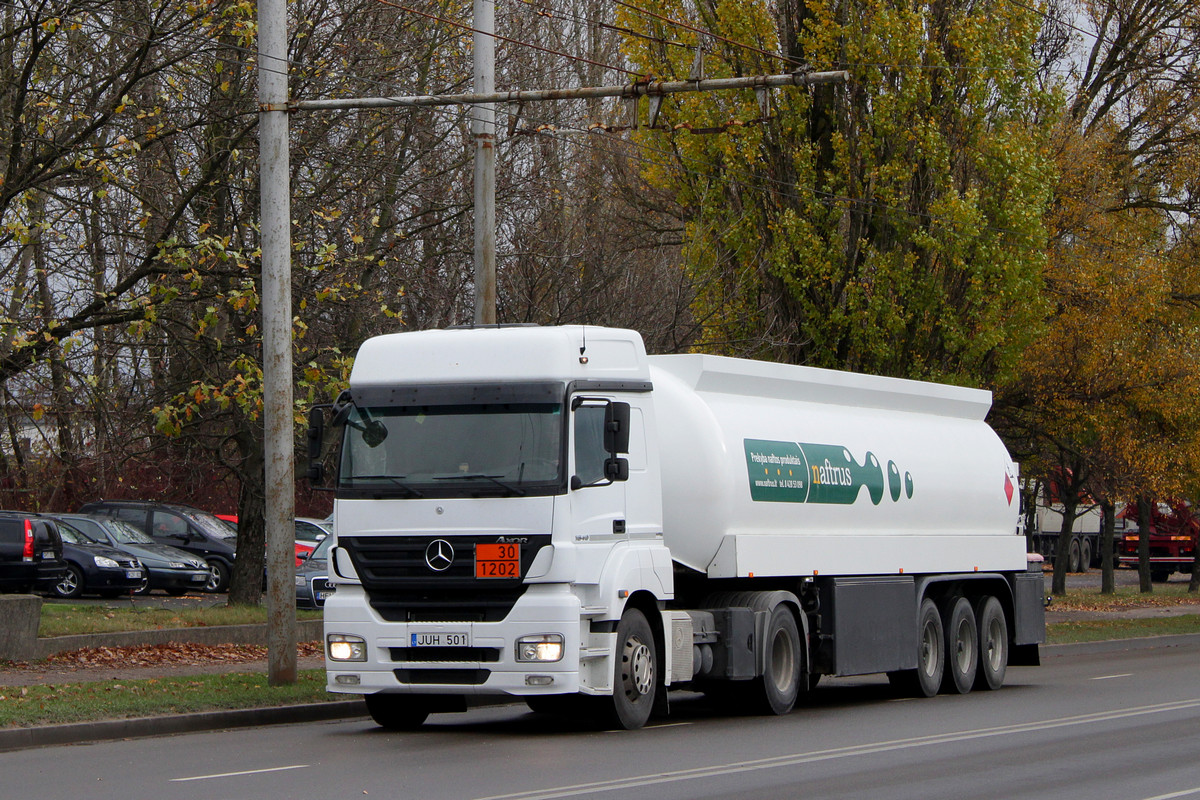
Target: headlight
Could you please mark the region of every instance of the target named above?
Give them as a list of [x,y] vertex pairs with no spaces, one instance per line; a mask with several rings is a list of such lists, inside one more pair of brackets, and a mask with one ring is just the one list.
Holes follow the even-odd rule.
[[115,560],[102,556],[93,556],[95,565],[100,568],[114,569],[119,567],[119,565]]
[[188,568],[188,565],[182,562],[168,562],[168,568],[180,570]]
[[360,637],[335,634],[329,634],[327,638],[327,650],[330,659],[334,661],[351,661],[366,662],[366,651],[365,640]]
[[563,637],[559,634],[540,634],[520,637],[516,643],[516,657],[518,662],[555,662],[561,660],[563,656]]
[[294,579],[295,585],[298,588],[303,588],[307,586],[307,581],[305,577],[301,575],[296,575]]

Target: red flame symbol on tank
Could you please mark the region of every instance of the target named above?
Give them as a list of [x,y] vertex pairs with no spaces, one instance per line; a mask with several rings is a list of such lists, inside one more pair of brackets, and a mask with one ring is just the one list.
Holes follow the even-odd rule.
[[1004,489],[1008,503],[1011,505],[1014,493],[1014,486],[1011,478],[1006,472]]

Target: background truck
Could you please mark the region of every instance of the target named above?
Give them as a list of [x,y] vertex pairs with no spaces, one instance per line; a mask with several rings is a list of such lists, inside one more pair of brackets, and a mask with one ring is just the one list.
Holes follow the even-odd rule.
[[[1193,571],[1200,524],[1194,509],[1187,502],[1155,502],[1151,506],[1149,533],[1149,560],[1151,579],[1157,582],[1166,581],[1173,572],[1178,571],[1189,574]],[[1119,566],[1137,569],[1139,565],[1139,536],[1137,526],[1137,504],[1130,504],[1117,517],[1129,525],[1128,533],[1119,544]]]
[[[1102,511],[1098,505],[1080,505],[1077,509],[1067,553],[1067,571],[1071,573],[1083,572],[1093,567],[1100,568],[1102,559],[1101,539]],[[1063,506],[1039,497],[1032,530],[1028,532],[1032,549],[1045,557],[1047,562],[1053,563],[1057,555],[1058,540],[1062,525]],[[1136,540],[1136,518],[1132,522],[1119,514],[1115,521],[1113,541],[1114,561],[1116,565],[1124,540],[1131,535]]]
[[1040,556],[1029,557],[1018,524],[1017,468],[985,420],[991,394],[962,388],[705,355],[647,356],[637,332],[602,328],[514,326],[403,333],[372,338],[357,353],[348,391],[331,407],[312,410],[309,433],[312,478],[323,479],[322,441],[341,441],[335,476],[335,531],[327,565],[333,591],[324,609],[328,689],[363,695],[376,723],[398,729],[420,725],[431,712],[463,709],[473,695],[523,697],[534,710],[594,714],[616,727],[636,728],[667,707],[667,690],[686,687],[733,699],[742,707],[782,715],[824,675],[886,674],[896,686],[918,695],[1000,688],[1009,665],[1036,664],[1045,626]]

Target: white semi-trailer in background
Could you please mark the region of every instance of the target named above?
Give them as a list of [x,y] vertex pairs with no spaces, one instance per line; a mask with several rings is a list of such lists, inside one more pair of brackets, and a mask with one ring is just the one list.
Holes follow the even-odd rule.
[[642,726],[653,710],[666,711],[667,690],[684,687],[724,695],[766,713],[784,714],[824,675],[888,674],[894,684],[918,695],[1000,688],[1008,665],[1036,664],[1045,626],[1040,558],[1029,560],[1018,523],[1017,467],[985,421],[991,394],[965,388],[705,355],[647,356],[637,332],[602,328],[513,326],[400,333],[369,339],[356,356],[348,393],[310,416],[310,456],[340,439],[335,475],[335,541],[327,561],[334,592],[323,607],[329,691],[362,694],[376,723],[393,729],[417,726],[432,712],[464,709],[472,696],[510,694],[539,711],[584,710],[625,729]]

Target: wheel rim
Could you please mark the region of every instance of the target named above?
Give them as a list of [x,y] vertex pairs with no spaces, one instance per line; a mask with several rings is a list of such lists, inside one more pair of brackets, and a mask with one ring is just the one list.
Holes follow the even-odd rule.
[[782,693],[786,693],[791,690],[794,680],[795,668],[794,649],[788,636],[785,631],[779,630],[772,641],[770,659],[771,679],[778,690]]
[[931,678],[941,672],[941,665],[938,658],[938,632],[934,623],[930,622],[924,626],[922,633],[921,652],[921,667],[925,674]]
[[986,632],[983,656],[989,669],[994,672],[998,671],[1003,664],[1005,631],[1000,619],[994,617],[988,621]]
[[209,578],[206,584],[206,589],[209,591],[215,591],[219,588],[221,581],[221,568],[216,564],[209,564]]
[[652,691],[654,678],[653,669],[653,660],[650,648],[636,637],[630,637],[625,643],[623,655],[623,681],[626,695],[635,699],[647,695]]
[[73,569],[67,569],[59,583],[56,586],[56,590],[63,595],[73,595],[78,589],[79,585],[79,581],[78,577]]
[[965,674],[970,671],[974,655],[974,636],[967,619],[963,618],[957,626],[954,645],[955,649],[954,658],[959,672]]

